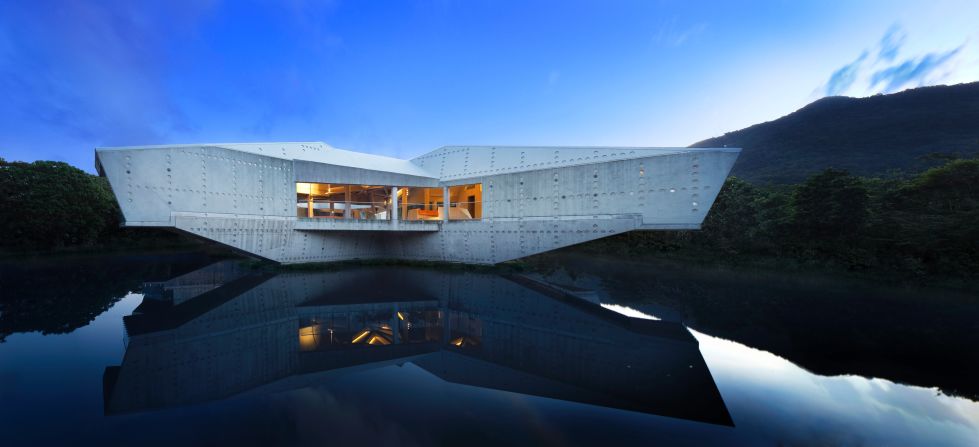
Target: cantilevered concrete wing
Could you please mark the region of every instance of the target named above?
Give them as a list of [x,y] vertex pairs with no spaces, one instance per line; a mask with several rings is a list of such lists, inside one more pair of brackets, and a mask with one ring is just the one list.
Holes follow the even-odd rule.
[[355,259],[393,258],[491,264],[633,230],[698,229],[741,150],[730,148],[536,147],[468,146],[443,147],[409,161],[333,148],[320,142],[305,143],[259,143],[96,148],[96,165],[100,174],[107,177],[123,212],[126,226],[169,227],[236,248],[252,255],[284,263],[316,262]]

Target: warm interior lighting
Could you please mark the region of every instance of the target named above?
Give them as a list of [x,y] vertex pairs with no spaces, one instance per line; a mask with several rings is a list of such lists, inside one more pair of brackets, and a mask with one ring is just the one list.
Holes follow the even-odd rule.
[[399,217],[406,221],[437,221],[441,220],[444,206],[443,188],[439,187],[410,187],[406,186],[399,188]]
[[361,330],[352,340],[352,344],[363,343],[370,345],[388,345],[392,343],[393,330],[387,325],[380,325],[377,330],[365,329]]
[[457,185],[448,187],[449,193],[449,211],[448,216],[449,220],[459,220],[482,219],[482,183],[476,184]]
[[316,349],[319,344],[319,338],[320,326],[318,323],[313,325],[299,328],[299,342],[301,351],[311,351]]
[[354,219],[363,220],[389,220],[391,212],[389,208],[391,187],[387,186],[358,185],[337,183],[318,183],[296,182],[297,196],[297,217],[308,218]]
[[460,347],[463,345],[464,341],[464,337],[460,337],[451,341],[451,344],[455,346]]
[[[395,214],[401,220],[412,221],[470,220],[482,218],[482,184],[459,185],[446,188],[438,187],[396,186],[397,193],[392,196],[392,186],[376,185],[356,185],[350,184],[297,182],[297,217],[306,218],[358,219],[369,220],[390,220]],[[398,204],[398,210],[391,207],[396,200]],[[447,188],[449,192],[448,198],[445,194]]]
[[373,345],[389,345],[391,342],[383,337],[377,335],[373,335],[366,344]]
[[397,315],[400,320],[405,320],[404,316],[400,311],[396,313],[398,314]]
[[369,330],[365,329],[358,333],[352,341],[352,343],[357,343],[369,334],[370,332]]

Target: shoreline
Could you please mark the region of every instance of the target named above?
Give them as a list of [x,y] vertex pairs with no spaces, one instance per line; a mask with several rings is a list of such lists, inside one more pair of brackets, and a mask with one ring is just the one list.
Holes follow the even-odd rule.
[[425,261],[390,258],[283,264],[248,257],[213,244],[191,242],[182,244],[115,245],[63,248],[40,251],[0,251],[0,262],[69,258],[105,255],[148,254],[169,254],[185,252],[202,252],[218,257],[239,257],[245,262],[282,272],[299,271],[333,270],[358,266],[403,266],[440,269],[448,271],[470,271],[512,273],[533,270],[561,257],[578,255],[608,257],[620,261],[641,264],[664,264],[695,266],[702,269],[724,271],[734,274],[750,274],[762,276],[803,276],[818,279],[834,279],[853,280],[881,285],[917,288],[937,288],[968,292],[979,291],[979,279],[956,276],[910,275],[906,272],[881,269],[850,270],[830,262],[805,261],[789,257],[781,257],[735,254],[719,258],[715,253],[699,250],[651,251],[636,253],[634,247],[598,241],[564,248],[494,265],[438,261]]

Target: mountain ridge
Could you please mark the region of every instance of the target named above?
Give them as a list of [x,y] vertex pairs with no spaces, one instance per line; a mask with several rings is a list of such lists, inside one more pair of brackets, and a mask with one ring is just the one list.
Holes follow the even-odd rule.
[[979,154],[979,82],[961,84],[921,87],[896,93],[859,98],[840,96],[824,97],[782,117],[695,143],[689,147],[741,147],[742,153],[732,171],[733,175],[758,183],[793,183],[801,181],[810,175],[828,168],[844,169],[858,175],[880,176],[894,170],[917,172],[939,164],[937,160],[928,160],[927,155],[935,153]]

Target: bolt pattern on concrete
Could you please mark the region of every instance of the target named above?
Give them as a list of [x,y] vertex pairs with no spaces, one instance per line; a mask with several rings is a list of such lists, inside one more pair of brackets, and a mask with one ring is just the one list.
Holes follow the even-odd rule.
[[[738,155],[738,149],[542,147],[444,147],[409,161],[333,149],[321,143],[265,143],[255,144],[163,146],[97,149],[96,154],[98,170],[108,178],[129,226],[172,227],[259,257],[283,263],[321,262],[354,259],[395,258],[493,264],[632,230],[698,229]],[[477,220],[413,222],[366,221],[298,218],[296,211],[296,183],[308,181],[414,187],[482,184],[482,217]]]

